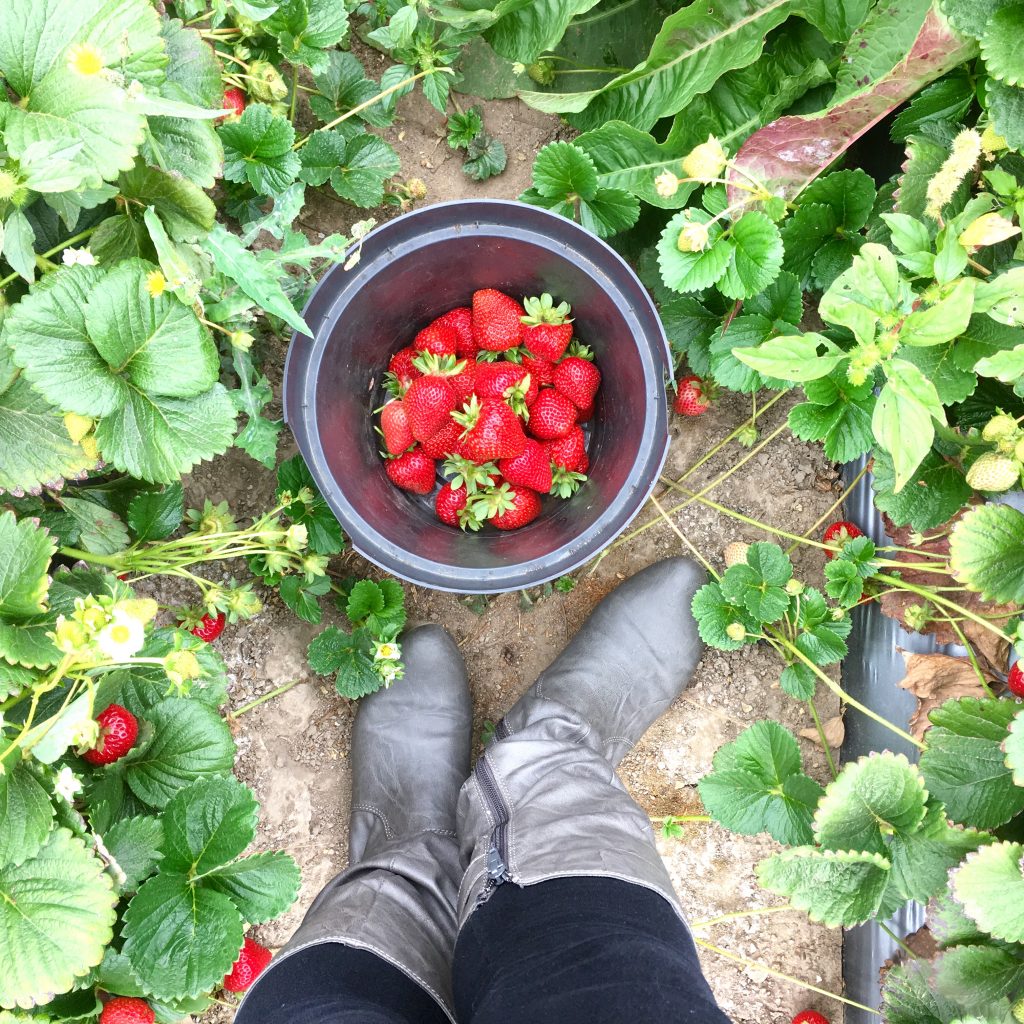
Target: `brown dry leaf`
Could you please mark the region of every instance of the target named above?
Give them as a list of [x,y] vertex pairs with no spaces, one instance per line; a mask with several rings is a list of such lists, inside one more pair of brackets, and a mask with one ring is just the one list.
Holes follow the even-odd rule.
[[918,706],[910,721],[909,728],[912,735],[921,740],[931,724],[928,718],[929,712],[949,699],[964,697],[985,697],[986,693],[969,661],[943,654],[913,654],[900,649],[906,664],[906,674],[898,684],[918,698]]
[[[823,723],[823,731],[830,747],[835,748],[841,747],[845,737],[845,727],[842,717],[834,717]],[[799,735],[821,746],[821,738],[816,727],[800,730]]]

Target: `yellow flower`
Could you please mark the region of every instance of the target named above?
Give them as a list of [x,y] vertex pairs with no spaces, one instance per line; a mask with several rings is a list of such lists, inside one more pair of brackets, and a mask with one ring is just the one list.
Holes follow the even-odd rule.
[[693,222],[685,225],[681,231],[677,241],[677,248],[682,252],[701,252],[707,247],[709,240],[709,234],[705,225],[698,222]]
[[162,272],[158,270],[154,270],[147,274],[146,279],[146,289],[150,296],[155,298],[163,294],[167,287],[167,281]]
[[99,74],[104,68],[104,63],[101,51],[93,45],[86,43],[72,45],[67,52],[68,62],[68,68],[73,72],[85,76],[91,76]]
[[666,170],[655,177],[654,182],[655,189],[658,195],[663,198],[668,198],[673,196],[677,193],[680,184],[680,180],[673,172]]
[[713,135],[709,135],[707,142],[697,145],[682,161],[682,168],[686,176],[706,183],[720,177],[726,165],[727,156],[720,143]]
[[94,425],[94,421],[92,418],[69,412],[64,415],[63,419],[64,425],[71,439],[75,443],[80,443],[85,436],[90,433]]
[[229,340],[232,346],[246,351],[250,349],[255,339],[252,334],[244,331],[232,331],[229,336]]

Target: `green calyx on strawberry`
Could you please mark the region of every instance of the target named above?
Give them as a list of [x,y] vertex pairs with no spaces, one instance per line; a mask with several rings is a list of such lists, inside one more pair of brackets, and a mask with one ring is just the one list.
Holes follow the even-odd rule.
[[[850,540],[864,535],[863,533],[853,522],[843,521],[838,521],[828,525],[823,534],[822,539],[825,544],[838,546],[841,550]],[[826,550],[826,559],[830,560],[835,557],[836,552]]]
[[525,487],[504,483],[499,490],[504,492],[504,499],[507,507],[491,517],[491,524],[502,530],[514,530],[523,527],[538,517],[542,508],[539,495],[534,491]]
[[442,468],[446,474],[450,473],[449,482],[454,489],[465,488],[470,495],[475,494],[479,490],[493,487],[500,474],[498,469],[494,462],[479,464],[463,456],[455,455],[445,461]]
[[572,321],[568,316],[570,309],[569,303],[561,302],[556,307],[550,294],[544,292],[541,296],[524,299],[526,315],[522,317],[524,343],[533,356],[556,362],[562,357],[572,339],[573,333]]
[[465,428],[462,441],[463,453],[480,464],[504,458],[514,458],[522,452],[526,445],[526,437],[519,419],[507,403],[500,399],[487,398],[481,401],[474,395],[461,412],[452,413],[452,417]]
[[572,471],[560,466],[556,466],[552,474],[552,484],[550,493],[564,499],[572,497],[583,483],[589,478],[581,472]]
[[440,521],[447,525],[473,531],[479,530],[483,524],[476,511],[465,486],[453,487],[449,481],[440,489],[435,499],[435,513]]

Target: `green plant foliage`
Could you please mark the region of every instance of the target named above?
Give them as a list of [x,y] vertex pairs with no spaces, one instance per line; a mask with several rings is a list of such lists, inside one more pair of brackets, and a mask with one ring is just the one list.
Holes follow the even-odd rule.
[[970,510],[955,527],[950,542],[950,563],[956,576],[968,589],[980,592],[986,600],[1020,603],[1024,598],[1024,514],[1007,505],[990,504]]
[[1024,875],[1020,864],[1024,849],[1020,843],[1002,842],[985,847],[969,857],[951,876],[951,891],[969,917],[995,938],[1010,942],[1021,942],[1024,938],[1024,914],[1020,897],[1024,892]]

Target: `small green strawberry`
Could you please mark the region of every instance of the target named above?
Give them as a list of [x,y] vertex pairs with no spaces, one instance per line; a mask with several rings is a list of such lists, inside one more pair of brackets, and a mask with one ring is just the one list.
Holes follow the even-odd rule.
[[984,452],[969,468],[966,475],[967,483],[976,490],[988,492],[1004,492],[1014,486],[1020,477],[1020,466],[1012,459],[994,452]]

